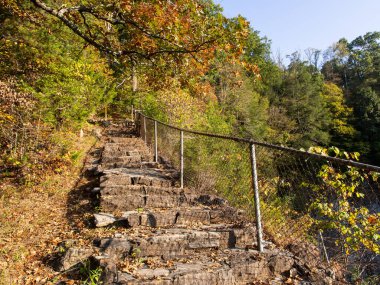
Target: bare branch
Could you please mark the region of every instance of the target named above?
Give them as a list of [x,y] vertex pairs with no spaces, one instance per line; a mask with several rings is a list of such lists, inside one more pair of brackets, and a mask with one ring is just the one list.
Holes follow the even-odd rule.
[[93,36],[90,28],[87,22],[87,20],[83,12],[79,12],[83,20],[83,24],[84,24],[87,30],[87,31],[92,38],[93,38]]

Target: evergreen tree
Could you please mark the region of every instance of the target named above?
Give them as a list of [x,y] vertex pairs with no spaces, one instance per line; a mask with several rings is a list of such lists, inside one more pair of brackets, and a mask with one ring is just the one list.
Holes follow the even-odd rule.
[[317,69],[313,66],[309,65],[305,62],[301,61],[299,55],[293,53],[289,66],[285,72],[280,94],[280,105],[287,110],[287,114],[291,120],[295,122],[295,128],[291,131],[292,139],[292,144],[297,147],[309,147],[312,145],[327,145],[329,142],[329,135],[328,128],[331,118],[322,95],[323,81],[323,77]]

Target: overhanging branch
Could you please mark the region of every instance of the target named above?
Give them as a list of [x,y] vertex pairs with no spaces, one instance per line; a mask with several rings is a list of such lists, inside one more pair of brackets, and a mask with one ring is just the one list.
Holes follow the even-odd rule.
[[[196,60],[198,61],[195,55],[197,53],[208,48],[209,44],[214,42],[218,39],[212,39],[187,47],[177,43],[161,35],[149,30],[132,19],[126,18],[119,10],[116,16],[109,17],[101,14],[95,8],[82,5],[59,9],[55,9],[49,6],[41,0],[30,0],[34,5],[51,15],[57,18],[61,21],[77,35],[83,39],[86,42],[105,54],[116,57],[124,56],[128,56],[132,59],[136,56],[151,61],[155,56],[159,56],[163,54],[188,54]],[[112,25],[123,25],[127,30],[129,26],[138,30],[143,35],[147,37],[161,42],[166,44],[155,51],[141,51],[136,48],[131,47],[130,49],[118,50],[113,49],[112,46],[99,42],[92,32],[89,24],[86,20],[85,14],[89,14],[97,19]],[[84,30],[76,23],[68,18],[67,14],[72,11],[76,11],[82,17],[84,28]]]
[[39,0],[30,0],[35,6],[54,16],[59,19],[69,28],[77,35],[100,51],[115,56],[119,56],[123,53],[120,51],[116,52],[109,48],[104,46],[85,34],[77,25],[65,17],[64,14],[70,9],[63,9],[57,10],[52,8],[48,6],[44,3]]

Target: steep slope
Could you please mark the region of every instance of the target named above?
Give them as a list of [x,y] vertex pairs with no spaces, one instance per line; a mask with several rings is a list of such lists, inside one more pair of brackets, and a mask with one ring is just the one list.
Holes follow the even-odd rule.
[[300,258],[288,251],[280,249],[270,242],[264,242],[265,249],[262,254],[256,250],[256,229],[243,212],[228,205],[227,201],[212,195],[200,194],[190,189],[181,189],[177,183],[178,172],[167,164],[154,162],[153,157],[148,148],[141,139],[135,137],[132,122],[127,122],[126,126],[115,125],[108,128],[101,160],[97,170],[100,176],[100,185],[91,191],[98,193],[100,211],[94,214],[95,227],[106,227],[113,230],[108,234],[106,230],[95,239],[93,248],[74,248],[67,250],[61,262],[68,268],[78,262],[88,258],[103,269],[102,278],[104,284],[208,284],[332,284],[333,279],[327,275],[328,270],[324,267]]

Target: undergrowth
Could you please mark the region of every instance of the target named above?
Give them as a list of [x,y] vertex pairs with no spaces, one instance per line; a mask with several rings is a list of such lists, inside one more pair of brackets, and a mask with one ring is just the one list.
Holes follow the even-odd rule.
[[79,133],[75,133],[69,130],[51,131],[34,143],[35,147],[24,150],[21,157],[19,151],[2,152],[0,161],[0,285],[27,284],[54,284],[47,282],[56,274],[44,264],[44,257],[53,251],[62,240],[78,238],[78,230],[74,229],[79,226],[72,223],[67,219],[69,195],[78,181],[86,155],[96,142],[96,138],[91,135],[92,126],[88,126],[83,129],[86,135],[79,139]]
[[91,265],[89,261],[82,263],[81,267],[80,268],[80,272],[84,280],[84,281],[81,282],[81,285],[101,285],[102,283],[100,280],[101,276],[103,271],[101,267],[93,268],[91,268]]

